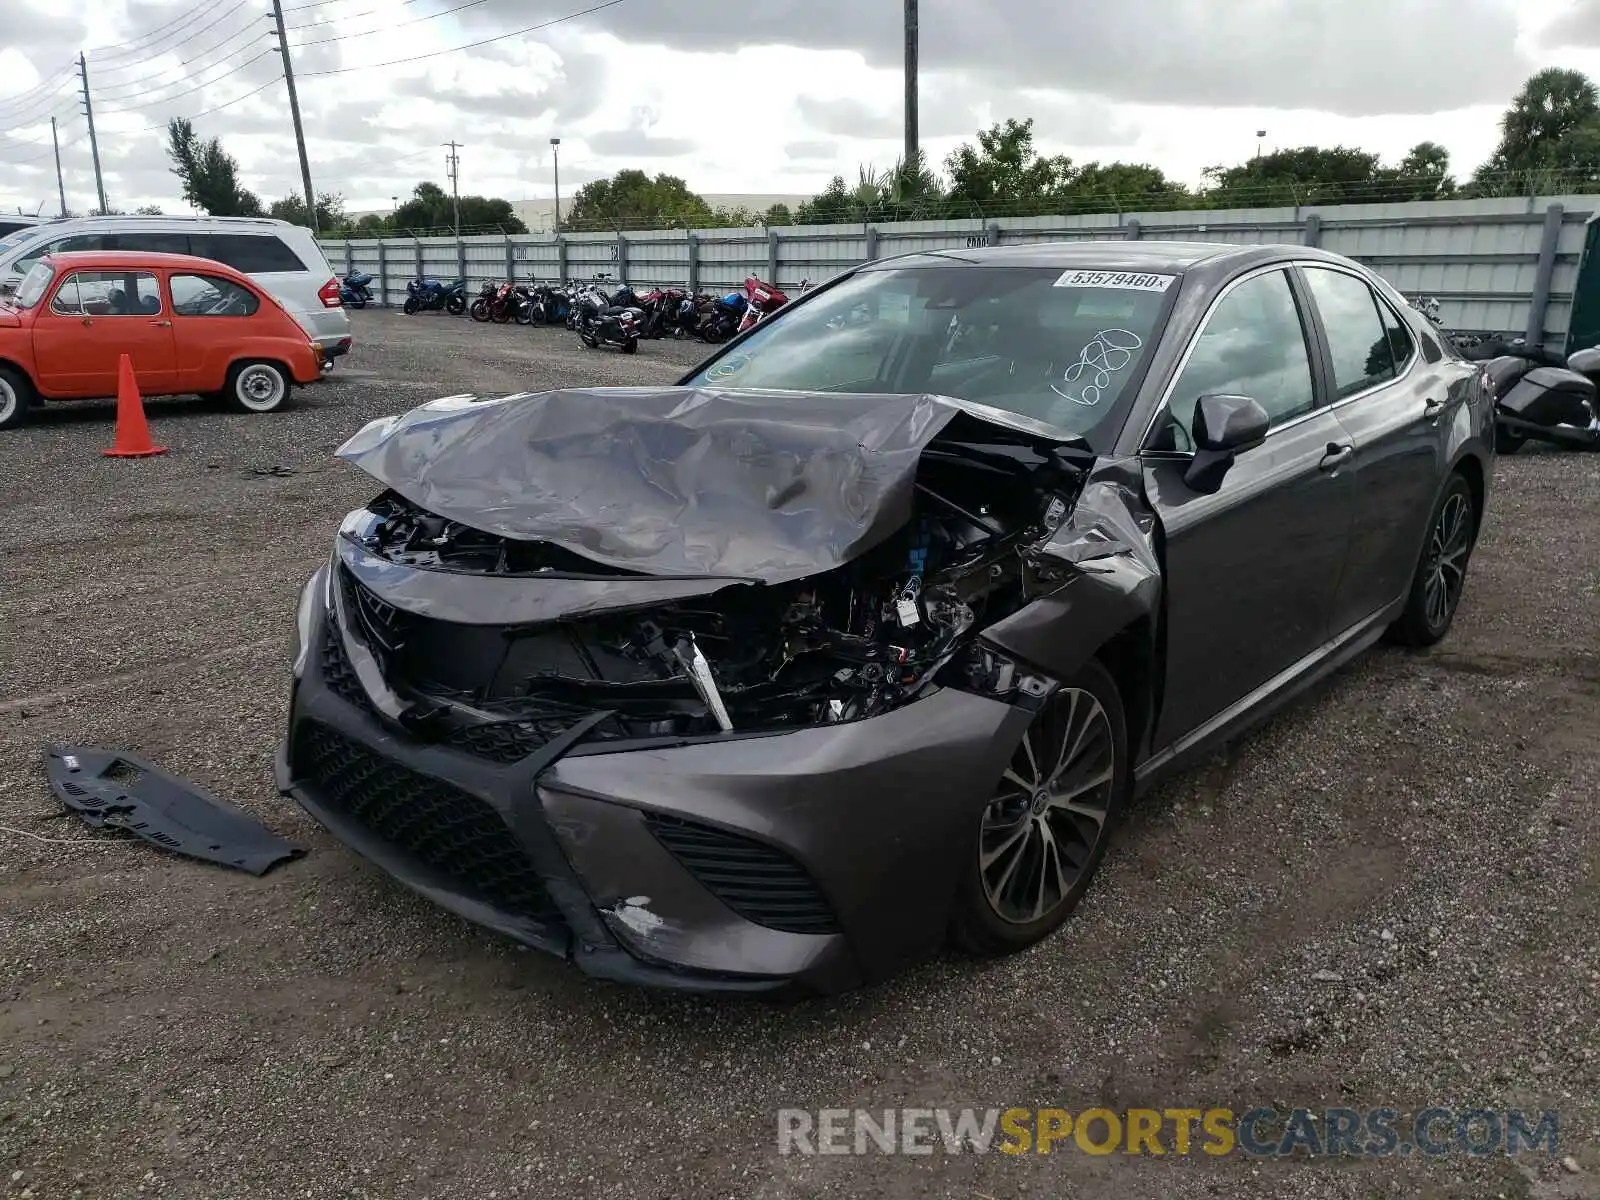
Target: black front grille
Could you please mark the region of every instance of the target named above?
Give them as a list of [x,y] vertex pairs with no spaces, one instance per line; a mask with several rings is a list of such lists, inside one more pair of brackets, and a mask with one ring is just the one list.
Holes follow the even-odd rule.
[[815,882],[796,861],[773,847],[717,828],[665,814],[646,813],[646,826],[669,852],[714,895],[745,920],[779,931],[803,934],[830,934],[838,931],[837,921]]
[[473,795],[385,759],[320,723],[305,723],[297,735],[294,767],[309,794],[319,803],[359,823],[381,841],[448,878],[460,891],[502,912],[545,922],[559,917],[541,881],[509,827],[492,807]]
[[416,618],[383,600],[354,577],[347,568],[343,568],[346,582],[346,593],[352,603],[353,610],[367,636],[368,643],[378,650],[393,652],[403,648]]
[[373,706],[344,650],[341,635],[330,613],[324,624],[324,633],[320,656],[321,675],[328,688],[342,699],[370,714],[376,714]]
[[518,762],[540,749],[563,732],[573,721],[560,722],[507,721],[458,727],[450,732],[446,740],[453,747],[502,764]]

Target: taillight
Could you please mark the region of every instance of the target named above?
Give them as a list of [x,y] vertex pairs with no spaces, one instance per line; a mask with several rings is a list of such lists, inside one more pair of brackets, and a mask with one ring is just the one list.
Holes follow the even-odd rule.
[[337,278],[331,278],[319,289],[318,296],[326,308],[342,308],[341,289]]

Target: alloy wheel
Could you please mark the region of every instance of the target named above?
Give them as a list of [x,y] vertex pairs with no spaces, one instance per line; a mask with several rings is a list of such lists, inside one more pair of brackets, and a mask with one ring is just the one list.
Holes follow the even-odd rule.
[[1010,924],[1032,924],[1059,908],[1079,880],[1106,830],[1115,782],[1115,743],[1110,720],[1101,702],[1088,690],[1069,688],[1057,693],[1028,729],[983,816],[979,841],[979,872],[985,894],[994,913]]
[[1440,630],[1449,620],[1459,600],[1464,583],[1467,556],[1471,545],[1471,515],[1467,497],[1459,492],[1449,496],[1441,509],[1429,538],[1428,563],[1424,593],[1424,613],[1431,629]]

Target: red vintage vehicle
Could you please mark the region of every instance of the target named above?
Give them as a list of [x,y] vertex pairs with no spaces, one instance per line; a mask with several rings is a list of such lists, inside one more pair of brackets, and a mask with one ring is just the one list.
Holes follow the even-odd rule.
[[288,312],[247,276],[214,260],[155,253],[85,252],[46,256],[33,267],[12,296],[0,301],[0,430],[22,424],[38,402],[114,396],[120,359],[128,354],[142,395],[196,394],[221,400],[240,411],[265,414],[284,406],[293,387],[321,379],[323,353]]

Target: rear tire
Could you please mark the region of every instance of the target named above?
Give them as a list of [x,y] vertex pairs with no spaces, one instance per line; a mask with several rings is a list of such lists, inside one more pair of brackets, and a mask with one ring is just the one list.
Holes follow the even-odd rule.
[[364,309],[367,302],[364,298],[356,296],[345,302],[350,307],[356,309]]
[[467,301],[459,295],[451,295],[445,302],[444,308],[448,315],[459,316],[467,311]]
[[1389,640],[1411,647],[1427,647],[1437,643],[1448,633],[1464,587],[1466,573],[1477,535],[1477,522],[1470,485],[1460,473],[1452,474],[1434,508],[1405,609],[1388,631]]
[[290,392],[290,381],[282,366],[259,359],[234,364],[229,371],[225,393],[228,406],[237,411],[258,415],[276,412],[286,405]]
[[622,353],[631,355],[637,354],[639,347],[639,341],[636,337],[623,343],[621,349]]
[[30,409],[36,404],[37,396],[31,381],[26,375],[11,367],[0,366],[0,430],[16,428],[27,422]]
[[950,939],[962,950],[980,956],[999,956],[1027,948],[1053,933],[1079,903],[1103,857],[1112,828],[1131,789],[1126,723],[1120,692],[1108,671],[1093,659],[1065,681],[1029,726],[1004,776],[973,817],[972,832],[953,911]]

